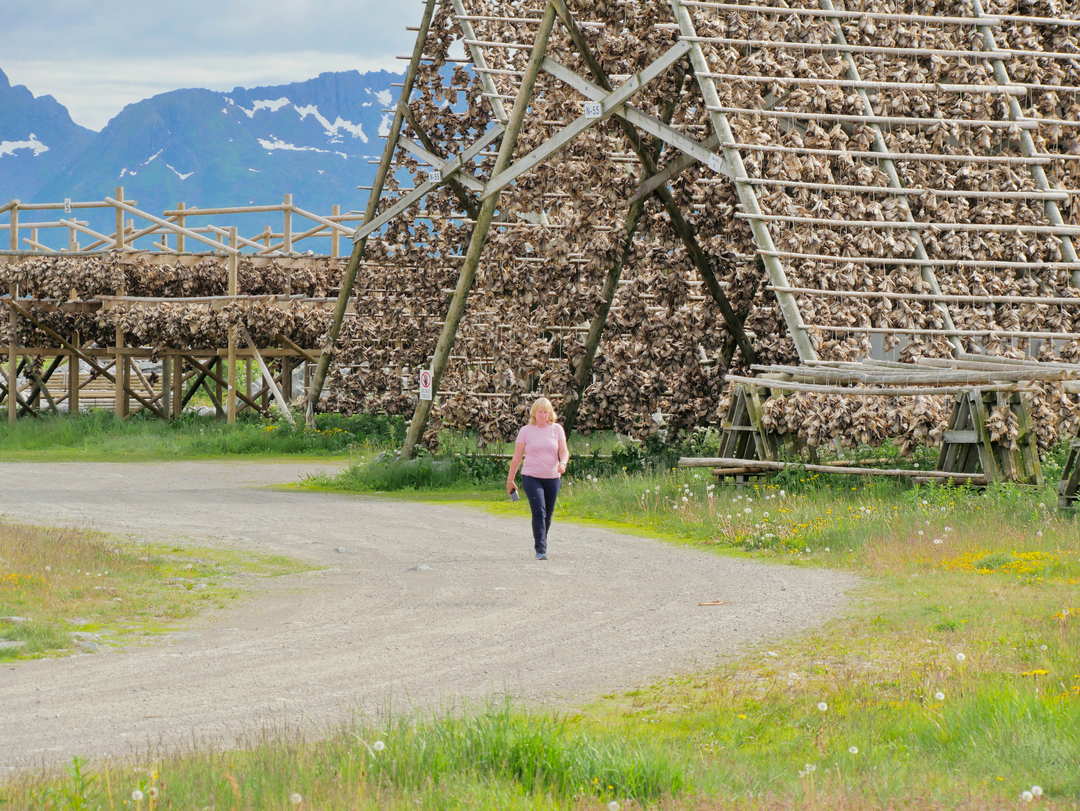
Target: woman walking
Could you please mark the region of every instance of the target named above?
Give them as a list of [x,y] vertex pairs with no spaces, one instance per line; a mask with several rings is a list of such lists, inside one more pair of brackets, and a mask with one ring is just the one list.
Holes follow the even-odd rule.
[[515,483],[517,472],[521,468],[523,486],[531,508],[534,545],[537,560],[547,560],[547,538],[563,474],[570,459],[564,429],[556,421],[556,414],[548,398],[538,398],[531,407],[529,423],[519,430],[506,484],[507,493],[513,494],[517,488]]

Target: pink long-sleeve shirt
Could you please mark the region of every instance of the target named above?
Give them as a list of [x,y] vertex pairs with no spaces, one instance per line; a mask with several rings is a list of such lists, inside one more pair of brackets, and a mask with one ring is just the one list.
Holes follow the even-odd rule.
[[565,446],[565,434],[561,425],[555,423],[542,427],[529,423],[520,429],[515,444],[524,445],[524,463],[521,471],[523,475],[548,479],[557,478],[561,475],[558,470],[560,446]]

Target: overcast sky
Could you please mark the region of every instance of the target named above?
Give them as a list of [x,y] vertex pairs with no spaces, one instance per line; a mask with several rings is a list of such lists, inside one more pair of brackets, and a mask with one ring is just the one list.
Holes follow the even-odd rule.
[[414,35],[404,29],[418,23],[422,8],[420,0],[184,0],[3,0],[4,14],[0,32],[0,67],[14,84],[26,85],[36,96],[51,94],[69,109],[75,122],[98,131],[127,104],[170,90],[197,86],[217,90],[292,82],[311,78],[325,71],[388,69],[401,72],[406,64],[394,56],[410,53]]

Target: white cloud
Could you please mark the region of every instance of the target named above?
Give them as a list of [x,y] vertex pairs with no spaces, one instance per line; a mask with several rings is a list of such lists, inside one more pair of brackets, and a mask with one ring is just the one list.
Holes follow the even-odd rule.
[[[165,59],[154,57],[118,57],[113,54],[103,54],[89,63],[67,58],[62,59],[18,58],[5,53],[2,67],[13,84],[24,84],[37,95],[50,94],[67,107],[76,122],[92,129],[100,129],[125,106],[164,92],[193,87],[227,92],[238,86],[253,87],[284,84],[311,79],[319,73],[352,70],[363,72],[383,70],[400,72],[404,65],[391,56],[364,58],[351,51],[337,53],[318,51],[297,50],[263,55],[232,54],[200,55],[182,51]],[[0,53],[5,52],[5,35],[0,34]]]

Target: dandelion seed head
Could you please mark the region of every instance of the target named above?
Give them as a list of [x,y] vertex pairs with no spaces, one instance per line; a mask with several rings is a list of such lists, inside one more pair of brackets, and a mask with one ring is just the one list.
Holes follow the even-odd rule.
[[144,799],[144,795],[142,791],[138,789],[132,790],[131,799],[135,802],[140,802]]
[[859,751],[857,746],[852,746],[847,750],[850,754],[854,755],[858,754]]
[[290,794],[289,799],[290,804],[296,806],[300,805],[303,801],[302,797],[299,793],[293,792],[295,793]]
[[376,740],[372,745],[372,749],[375,751],[383,751],[386,747],[385,743],[381,740]]
[[816,705],[819,711],[824,712],[828,710],[828,704],[825,702],[820,702]]
[[1043,796],[1043,789],[1037,785],[1033,785],[1030,790],[1032,794],[1036,797]]
[[1021,800],[1025,802],[1031,802],[1034,798],[1034,794],[1030,791],[1026,790],[1021,793]]
[[147,791],[148,796],[152,799],[156,799],[159,792],[157,786],[151,786]]
[[966,656],[963,652],[960,652],[956,653],[956,659],[958,662],[962,662],[966,660]]
[[942,701],[945,699],[945,695],[943,692],[939,691],[937,692],[936,692],[934,697],[938,701]]
[[619,811],[620,807],[619,803],[613,800],[607,804],[608,811]]

